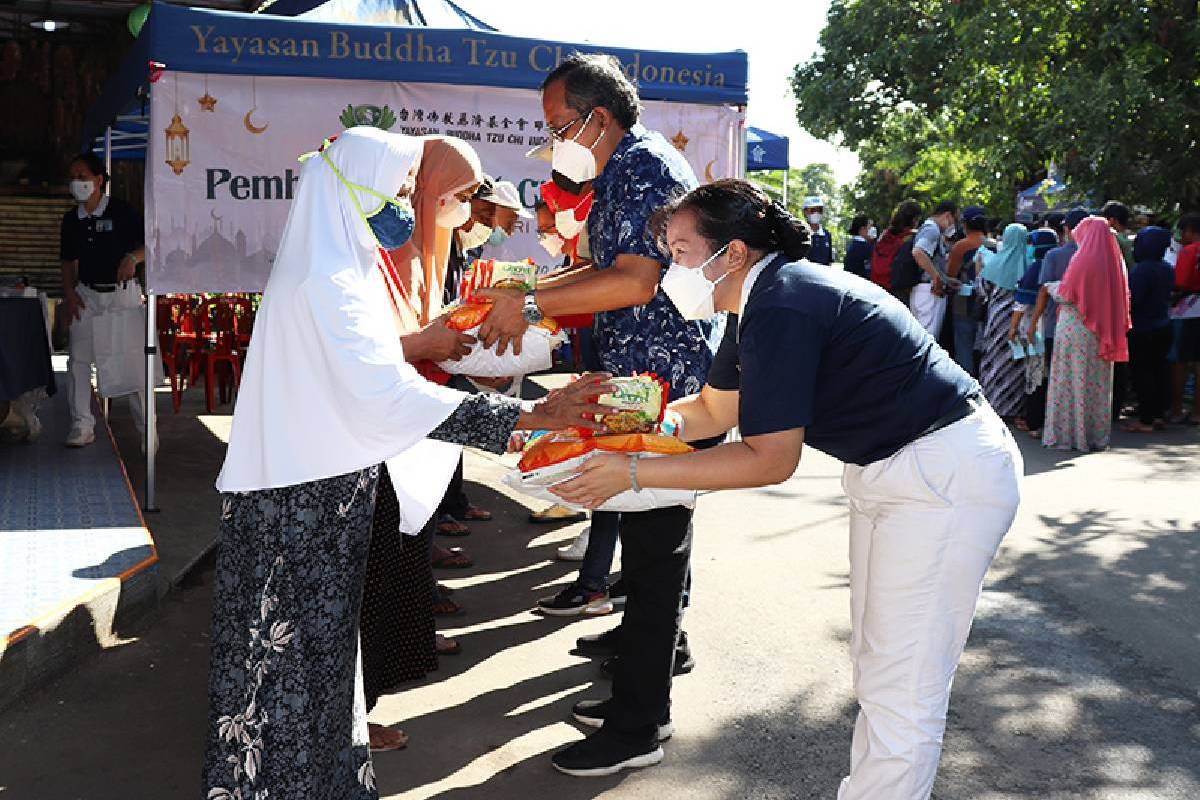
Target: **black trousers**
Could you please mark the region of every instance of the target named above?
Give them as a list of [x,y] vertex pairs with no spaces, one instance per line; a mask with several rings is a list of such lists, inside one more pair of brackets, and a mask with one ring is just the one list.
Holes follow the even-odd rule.
[[1168,410],[1172,386],[1170,366],[1167,358],[1172,342],[1172,328],[1168,326],[1154,331],[1129,333],[1130,369],[1136,394],[1139,420],[1142,424],[1151,425],[1155,420],[1163,418]]
[[1029,430],[1040,430],[1044,427],[1049,378],[1053,355],[1053,339],[1045,339],[1045,378],[1033,393],[1027,395],[1025,400],[1024,417]]
[[658,723],[669,709],[673,667],[692,540],[692,510],[679,506],[621,515],[622,575],[628,589],[613,685],[614,712],[605,725],[607,731],[637,742],[654,742]]
[[465,519],[470,503],[465,491],[464,482],[464,468],[463,457],[460,455],[460,459],[442,500],[436,512],[436,516],[449,515],[461,521]]

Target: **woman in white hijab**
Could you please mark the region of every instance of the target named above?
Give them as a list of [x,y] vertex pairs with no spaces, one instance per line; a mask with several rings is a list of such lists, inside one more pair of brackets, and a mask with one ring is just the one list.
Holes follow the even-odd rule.
[[584,416],[603,411],[589,400],[604,387],[599,376],[587,377],[533,405],[496,395],[466,395],[425,381],[405,360],[405,345],[424,346],[443,334],[402,341],[396,323],[402,291],[379,257],[380,247],[395,248],[411,229],[411,209],[397,199],[413,181],[422,141],[361,126],[349,130],[306,163],[257,320],[237,403],[227,457],[216,487],[224,493],[214,603],[204,795],[211,800],[266,797],[341,800],[378,797],[369,752],[358,655],[358,619],[380,463],[388,461],[401,506],[404,530],[420,530],[440,498],[458,452],[430,439],[503,452],[513,428],[556,428],[584,424]]

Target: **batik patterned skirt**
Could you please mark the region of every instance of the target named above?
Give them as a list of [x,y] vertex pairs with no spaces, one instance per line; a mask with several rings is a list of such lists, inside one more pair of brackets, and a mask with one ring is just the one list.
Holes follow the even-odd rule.
[[212,626],[208,729],[203,774],[205,800],[373,800],[378,797],[369,751],[359,660],[359,615],[379,470],[376,466],[355,473],[283,488],[224,496]]

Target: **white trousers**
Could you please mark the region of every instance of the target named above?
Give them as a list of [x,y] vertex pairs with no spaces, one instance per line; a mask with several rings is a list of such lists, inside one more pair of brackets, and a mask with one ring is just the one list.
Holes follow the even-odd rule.
[[838,800],[928,800],[938,766],[952,681],[968,635],[984,576],[1015,516],[1019,501],[1023,460],[1010,431],[989,407],[916,441],[889,458],[863,467],[847,465],[842,482],[850,500],[850,568],[852,631],[850,646],[855,690],[860,708],[853,735],[850,772],[839,787]]
[[[105,293],[98,292],[80,283],[76,288],[85,305],[78,320],[72,320],[69,327],[68,360],[68,403],[72,420],[72,427],[90,431],[94,430],[95,420],[91,410],[92,380],[95,361],[94,332],[94,322],[97,317],[132,301],[132,293],[121,290]],[[146,395],[144,390],[128,395],[131,410],[137,430],[145,434],[145,419]]]
[[939,336],[946,312],[947,302],[946,297],[938,297],[932,294],[932,285],[928,283],[918,283],[912,290],[910,296],[910,310],[916,318],[921,326],[935,337]]

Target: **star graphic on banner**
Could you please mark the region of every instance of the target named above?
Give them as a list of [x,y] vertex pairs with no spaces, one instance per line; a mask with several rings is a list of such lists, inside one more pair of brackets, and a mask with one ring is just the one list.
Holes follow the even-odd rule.
[[680,130],[676,135],[671,138],[672,143],[680,152],[684,152],[689,141],[689,138]]
[[196,100],[203,112],[215,112],[215,106],[217,102],[217,98],[213,97],[206,91],[204,95]]
[[766,151],[764,149],[761,145],[755,145],[755,147],[751,150],[751,154],[755,162],[760,162],[762,161]]

